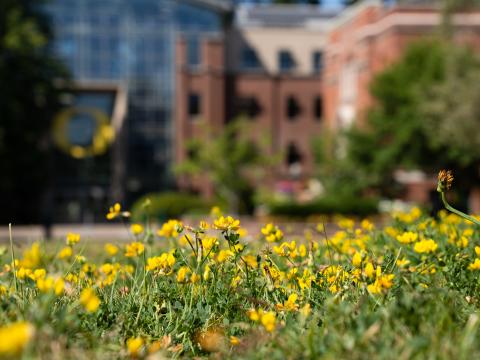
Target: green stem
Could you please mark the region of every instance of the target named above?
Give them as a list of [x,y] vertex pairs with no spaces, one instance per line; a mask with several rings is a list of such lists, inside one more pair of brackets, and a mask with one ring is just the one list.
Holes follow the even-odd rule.
[[17,281],[16,272],[15,259],[13,243],[12,232],[12,225],[13,224],[9,223],[9,235],[11,251],[12,262],[12,266],[14,278],[15,286],[15,290],[17,293]]
[[446,209],[455,214],[479,226],[480,226],[480,221],[475,218],[460,211],[452,207],[447,201],[445,195],[445,194],[442,190],[441,194],[441,198],[444,205]]

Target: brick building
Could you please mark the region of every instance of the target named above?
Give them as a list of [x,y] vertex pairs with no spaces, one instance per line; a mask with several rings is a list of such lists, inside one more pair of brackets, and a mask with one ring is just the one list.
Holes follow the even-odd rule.
[[[232,25],[227,26],[223,34],[205,38],[200,45],[200,60],[193,64],[189,61],[193,47],[181,36],[176,43],[176,76],[175,155],[178,163],[188,156],[185,146],[186,140],[196,137],[203,121],[217,128],[241,114],[247,114],[255,124],[256,134],[266,130],[272,135],[271,152],[283,154],[284,160],[277,169],[275,180],[287,179],[301,181],[309,178],[314,170],[311,143],[313,137],[320,136],[327,129],[337,130],[351,125],[355,121],[361,123],[366,110],[372,103],[368,88],[374,75],[399,58],[408,43],[421,37],[435,35],[442,20],[440,11],[430,6],[408,5],[387,6],[378,1],[364,1],[339,13],[326,11],[314,6],[277,6],[237,7]],[[480,47],[480,12],[458,13],[453,18],[456,40],[470,44],[476,48]],[[427,200],[424,189],[433,185],[416,173],[416,177],[402,176],[410,182],[411,193],[406,195],[408,199]],[[196,189],[208,194],[212,191],[206,181],[196,183]],[[180,182],[180,186],[187,187],[186,183]]]

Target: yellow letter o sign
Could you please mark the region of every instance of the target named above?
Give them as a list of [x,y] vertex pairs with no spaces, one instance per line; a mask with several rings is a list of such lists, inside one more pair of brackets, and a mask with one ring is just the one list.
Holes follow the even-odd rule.
[[[53,125],[53,137],[54,143],[58,146],[60,150],[77,159],[104,154],[113,141],[115,136],[114,131],[109,122],[109,118],[103,111],[94,108],[80,107],[71,107],[62,111],[55,117]],[[78,116],[87,116],[93,123],[92,133],[86,144],[76,143],[72,140],[71,126],[74,121],[80,124],[86,120],[78,119]],[[89,124],[84,123],[84,127]]]

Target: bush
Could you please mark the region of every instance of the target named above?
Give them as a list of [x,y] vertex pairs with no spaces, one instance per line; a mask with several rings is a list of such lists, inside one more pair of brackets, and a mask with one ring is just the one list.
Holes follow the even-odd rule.
[[378,200],[369,198],[368,199],[356,198],[352,196],[346,196],[336,197],[331,196],[305,203],[298,203],[291,201],[286,201],[274,203],[269,205],[271,215],[276,215],[294,217],[304,217],[314,215],[321,215],[340,214],[364,216],[374,214],[378,212]]
[[[132,220],[136,222],[144,222],[148,216],[152,220],[162,222],[169,219],[175,219],[181,217],[182,215],[196,213],[207,213],[212,206],[213,205],[203,199],[198,195],[184,193],[170,192],[166,192],[162,193],[154,193],[148,194],[142,197],[135,202],[132,207]],[[149,205],[145,206],[147,199],[150,201]]]

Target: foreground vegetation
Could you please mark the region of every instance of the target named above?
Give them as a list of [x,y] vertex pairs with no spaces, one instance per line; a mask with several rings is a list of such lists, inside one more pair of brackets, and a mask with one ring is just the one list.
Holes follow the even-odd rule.
[[[0,357],[34,359],[150,358],[207,356],[263,359],[268,358],[475,358],[480,356],[478,309],[479,305],[480,233],[473,224],[454,214],[440,213],[438,220],[428,217],[415,207],[409,212],[393,214],[391,224],[379,230],[368,219],[358,222],[345,218],[338,219],[339,230],[332,236],[327,237],[322,224],[306,229],[303,237],[289,237],[273,224],[264,225],[259,234],[246,234],[239,221],[214,209],[211,218],[196,225],[170,220],[155,231],[150,224],[133,224],[130,228],[132,241],[127,245],[106,244],[100,252],[84,247],[78,234],[66,234],[66,245],[54,251],[40,242],[33,243],[17,257],[12,249],[2,248],[3,269],[0,273]],[[129,215],[116,203],[107,215],[110,220],[126,221]]]

